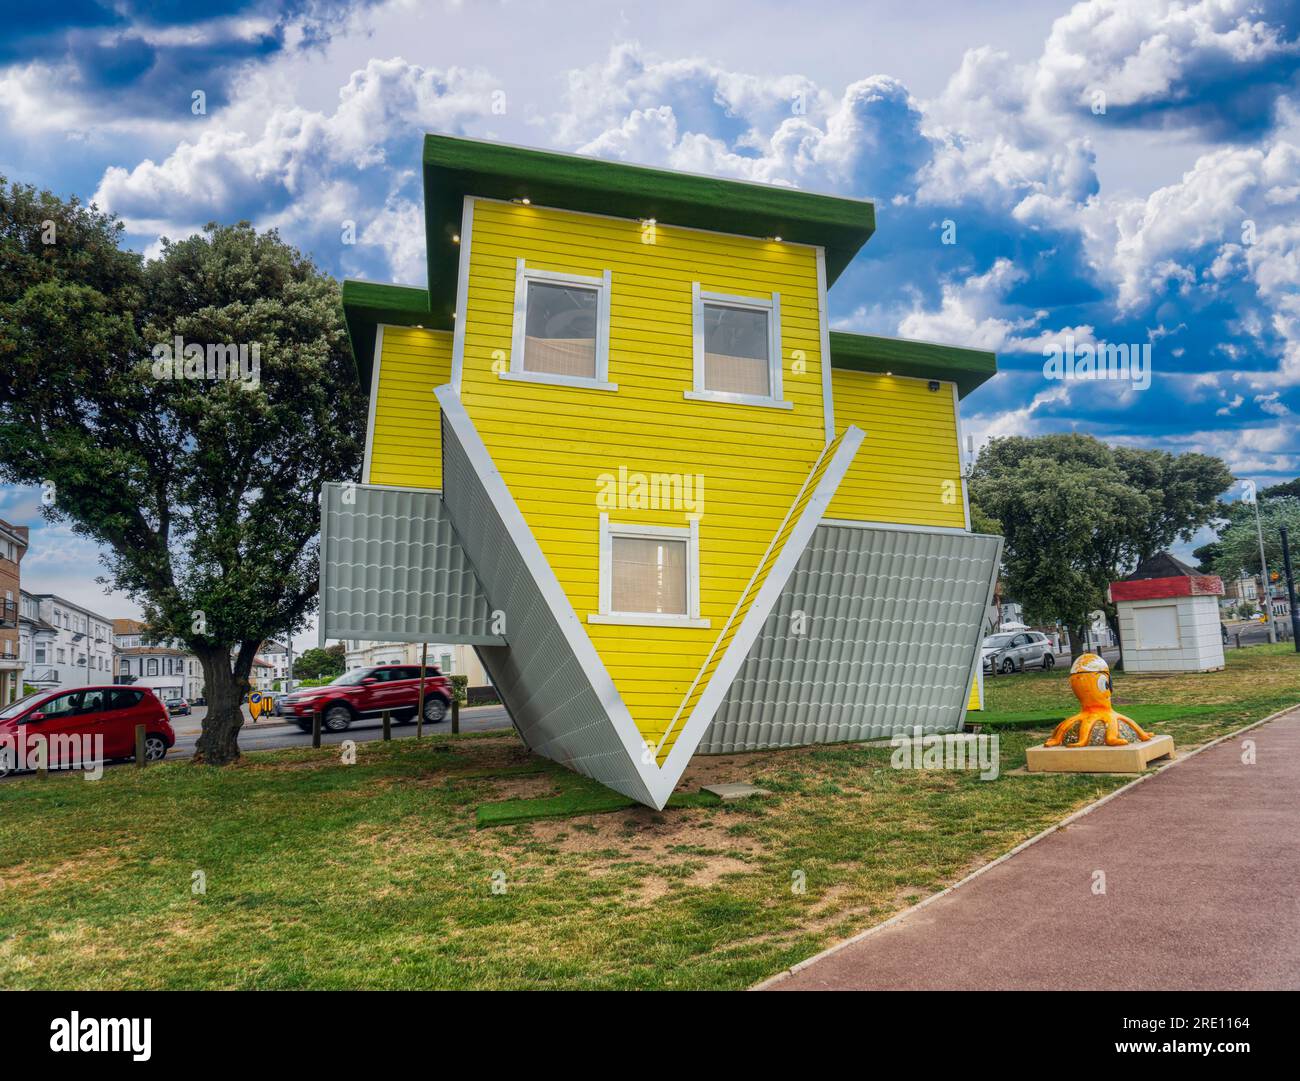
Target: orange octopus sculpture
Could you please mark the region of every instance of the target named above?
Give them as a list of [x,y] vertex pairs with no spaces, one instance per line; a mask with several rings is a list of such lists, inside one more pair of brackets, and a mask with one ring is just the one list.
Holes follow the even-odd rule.
[[1093,731],[1099,723],[1104,725],[1104,743],[1108,746],[1122,746],[1131,742],[1126,733],[1145,743],[1152,738],[1136,722],[1114,710],[1111,703],[1112,686],[1108,664],[1100,655],[1085,652],[1071,666],[1070,685],[1083,709],[1059,724],[1044,746],[1051,747],[1060,746],[1077,724],[1078,728],[1077,740],[1065,745],[1076,748],[1089,746]]

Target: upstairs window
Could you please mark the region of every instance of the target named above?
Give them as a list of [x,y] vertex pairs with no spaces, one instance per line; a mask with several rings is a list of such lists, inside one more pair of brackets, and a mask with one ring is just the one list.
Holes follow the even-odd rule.
[[694,387],[684,395],[691,399],[791,408],[791,403],[782,400],[779,293],[768,300],[703,292],[695,282],[693,289]]
[[527,268],[522,258],[517,263],[517,277],[510,371],[499,373],[504,378],[599,389],[617,390],[608,380],[609,302],[611,274],[607,271],[599,278]]

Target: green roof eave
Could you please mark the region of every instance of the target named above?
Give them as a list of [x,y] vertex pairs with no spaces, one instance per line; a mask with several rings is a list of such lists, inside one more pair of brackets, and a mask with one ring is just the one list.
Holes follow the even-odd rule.
[[377,283],[349,279],[344,281],[342,287],[342,301],[346,326],[361,386],[368,393],[373,362],[376,327],[382,323],[393,325],[422,326],[436,330],[451,330],[450,319],[443,325],[430,313],[428,291],[423,288]]
[[824,248],[828,288],[875,230],[874,206],[869,201],[820,194],[787,187],[702,176],[575,155],[442,135],[426,134],[423,153],[425,213],[430,304],[434,315],[447,323],[455,306],[463,200],[466,195],[507,200],[526,197],[535,205],[632,219],[652,218],[661,223],[762,238],[773,237]]
[[884,373],[953,382],[957,385],[959,397],[964,397],[993,376],[997,370],[996,355],[991,352],[922,342],[837,331],[830,331],[831,366],[842,369]]

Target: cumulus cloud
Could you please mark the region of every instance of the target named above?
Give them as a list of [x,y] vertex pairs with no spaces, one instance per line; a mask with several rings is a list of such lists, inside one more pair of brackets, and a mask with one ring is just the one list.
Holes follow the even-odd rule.
[[[418,134],[426,130],[461,131],[469,121],[489,115],[499,81],[482,71],[454,68],[444,71],[393,58],[372,61],[353,73],[340,90],[338,106],[332,113],[296,107],[276,109],[257,86],[224,117],[219,117],[194,141],[183,140],[162,161],[145,160],[131,168],[109,167],[93,197],[100,206],[122,215],[132,233],[183,235],[191,222],[247,216],[264,225],[296,223],[304,234],[338,235],[344,220],[356,221],[362,243],[385,244],[393,271],[410,274],[422,265],[410,255],[412,243],[422,244],[422,229],[413,238],[396,238],[391,221],[402,205],[392,190],[374,190],[392,184],[419,191],[414,172],[387,169],[395,152],[409,162],[418,152]],[[382,219],[367,226],[371,213]]]
[[[1259,135],[1275,123],[1278,95],[1291,87],[1300,65],[1300,43],[1286,23],[1297,14],[1292,0],[1262,3],[1258,0],[1088,0],[1055,21],[1033,75],[1032,91],[1035,108],[1047,115],[1070,114],[1131,126],[1193,128],[1217,139],[1242,140]],[[1104,113],[1095,112],[1094,103],[1104,99]]]

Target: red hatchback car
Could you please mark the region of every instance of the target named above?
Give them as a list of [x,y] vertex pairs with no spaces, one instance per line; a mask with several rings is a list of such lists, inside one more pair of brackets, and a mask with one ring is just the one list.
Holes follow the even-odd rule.
[[[277,715],[293,719],[304,732],[311,729],[313,711],[320,709],[322,716],[322,729],[335,732],[345,731],[358,717],[379,715],[387,709],[397,721],[404,723],[414,719],[419,708],[420,666],[393,664],[354,669],[323,686],[302,689],[279,699],[276,706]],[[428,723],[440,723],[451,709],[452,688],[450,680],[434,665],[425,669],[424,720]]]
[[[108,760],[135,756],[135,728],[139,723],[146,726],[145,751],[148,761],[162,760],[176,739],[166,708],[150,689],[113,684],[68,690],[32,692],[0,711],[0,777],[5,775],[30,758],[34,739],[45,739],[51,767],[64,764],[56,761],[59,747],[89,748]],[[100,748],[85,738],[103,740]]]

